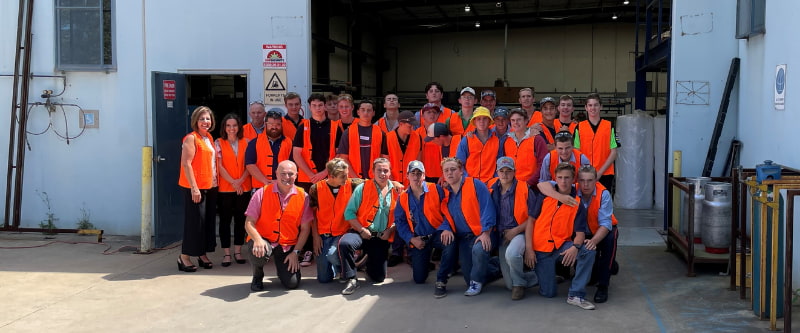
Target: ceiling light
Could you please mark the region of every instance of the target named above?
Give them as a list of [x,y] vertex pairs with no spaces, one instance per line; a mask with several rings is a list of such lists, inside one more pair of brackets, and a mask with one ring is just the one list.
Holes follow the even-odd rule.
[[612,17],[612,20],[617,20],[618,18],[617,14],[615,12]]
[[471,8],[469,4],[466,4],[464,8],[465,13],[466,12],[470,12]]
[[475,23],[475,27],[478,28],[480,28],[481,24],[479,21],[476,21]]
[[628,0],[624,0],[623,3],[623,5],[629,5],[630,1]]
[[496,5],[497,9],[498,8],[502,7],[502,2],[497,2]]

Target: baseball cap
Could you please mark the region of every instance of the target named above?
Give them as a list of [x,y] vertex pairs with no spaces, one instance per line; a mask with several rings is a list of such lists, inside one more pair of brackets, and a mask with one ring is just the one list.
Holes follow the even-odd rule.
[[409,123],[413,126],[415,127],[419,125],[419,123],[415,116],[413,112],[409,111],[403,111],[399,114],[398,118],[398,122],[404,122]]
[[434,123],[429,125],[427,129],[427,135],[424,139],[425,142],[429,142],[438,137],[442,135],[451,135],[450,131],[447,128],[445,124],[441,123]]
[[459,96],[463,95],[465,93],[470,93],[474,96],[476,95],[475,90],[473,88],[469,87],[466,87],[462,89]]
[[480,106],[482,107],[477,107],[474,111],[472,116],[470,120],[470,123],[474,125],[474,122],[475,118],[482,116],[488,117],[491,125],[493,122],[492,117],[490,112],[487,108]]
[[433,103],[426,103],[422,108],[420,112],[422,113],[423,112],[428,109],[431,109],[436,111],[437,112],[441,111],[441,108],[437,105]]
[[409,163],[407,170],[408,174],[415,170],[419,170],[425,174],[425,170],[424,165],[421,161],[417,160],[414,160]]
[[481,98],[485,97],[486,96],[491,96],[492,98],[496,98],[496,95],[494,91],[490,89],[486,89],[481,92]]
[[497,167],[496,169],[499,171],[503,168],[509,168],[512,170],[516,170],[515,167],[515,163],[513,159],[507,156],[504,156],[500,158],[496,161]]
[[557,106],[558,104],[554,98],[552,97],[544,97],[544,98],[540,100],[539,105],[542,106],[546,103],[552,103]]
[[494,113],[493,118],[501,117],[508,118],[509,118],[510,114],[510,113],[507,108],[500,106],[501,107],[496,107]]

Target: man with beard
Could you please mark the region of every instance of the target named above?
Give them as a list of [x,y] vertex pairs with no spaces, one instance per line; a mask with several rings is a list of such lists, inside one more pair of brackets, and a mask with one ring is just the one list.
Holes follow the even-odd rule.
[[271,110],[266,113],[266,122],[264,130],[248,144],[245,156],[245,162],[246,168],[251,175],[254,190],[272,184],[276,178],[276,169],[279,163],[290,158],[292,153],[292,140],[283,135],[282,126],[282,116],[280,112]]

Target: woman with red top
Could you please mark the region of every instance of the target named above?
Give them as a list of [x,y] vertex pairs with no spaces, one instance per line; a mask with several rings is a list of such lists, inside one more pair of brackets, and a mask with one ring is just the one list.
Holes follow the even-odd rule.
[[185,206],[184,232],[181,255],[178,260],[178,269],[185,272],[194,272],[197,268],[191,261],[190,256],[197,256],[200,266],[209,269],[214,266],[205,254],[215,251],[216,243],[215,226],[217,193],[216,156],[210,131],[214,129],[215,124],[213,113],[209,107],[201,106],[193,111],[191,118],[191,126],[193,131],[184,137],[182,144],[181,167],[179,178],[179,185],[184,188]]
[[218,179],[219,183],[218,208],[220,218],[219,227],[219,235],[221,246],[225,254],[222,261],[222,267],[230,266],[232,257],[230,251],[231,239],[231,220],[233,220],[233,232],[234,254],[237,263],[244,264],[245,260],[241,253],[241,248],[244,243],[245,234],[244,225],[245,217],[244,213],[250,200],[251,181],[249,173],[245,167],[245,153],[249,142],[243,137],[242,124],[237,114],[232,113],[225,116],[220,131],[220,137],[216,141]]

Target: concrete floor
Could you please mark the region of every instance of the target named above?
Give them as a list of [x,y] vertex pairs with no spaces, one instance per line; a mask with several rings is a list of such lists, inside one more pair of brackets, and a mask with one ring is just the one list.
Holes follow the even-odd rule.
[[[222,256],[220,250],[210,255],[215,269],[186,273],[175,270],[179,247],[161,250],[149,255],[133,254],[139,238],[110,236],[104,240],[107,245],[91,244],[95,237],[62,234],[47,240],[40,234],[0,233],[0,332],[39,332],[53,329],[69,332],[103,331],[150,332],[156,330],[230,332],[257,331],[278,332],[517,332],[521,331],[606,332],[766,332],[770,323],[757,320],[750,309],[750,302],[739,300],[737,292],[727,290],[729,278],[718,274],[726,267],[717,265],[698,265],[697,278],[685,277],[686,266],[682,258],[665,250],[664,241],[657,231],[663,224],[659,211],[618,211],[621,235],[618,258],[620,273],[612,278],[609,302],[598,305],[596,311],[586,311],[565,303],[568,283],[560,284],[559,296],[550,300],[537,295],[536,288],[528,290],[526,299],[512,302],[501,280],[490,284],[481,295],[469,298],[462,295],[466,287],[460,274],[450,280],[448,297],[439,300],[432,298],[433,284],[415,285],[411,279],[410,266],[403,264],[389,269],[389,279],[379,285],[362,281],[362,287],[350,296],[341,296],[342,283],[319,284],[315,280],[315,267],[302,268],[303,280],[299,290],[285,291],[272,273],[265,282],[266,292],[249,293],[250,267],[246,265],[219,266]],[[588,299],[594,294],[594,287],[587,287]],[[109,252],[121,250],[106,256],[102,252],[110,246]]]

